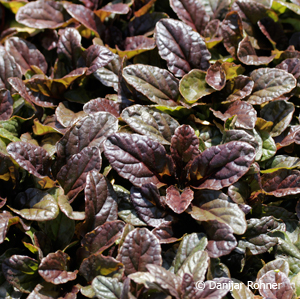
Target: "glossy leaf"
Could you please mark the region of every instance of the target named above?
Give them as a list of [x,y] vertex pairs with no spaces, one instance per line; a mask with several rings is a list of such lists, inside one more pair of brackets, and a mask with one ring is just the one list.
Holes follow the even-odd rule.
[[[234,183],[247,172],[255,157],[255,149],[250,145],[243,142],[234,141],[226,144],[209,148],[193,160],[190,170],[190,176],[193,183],[192,184],[195,188],[202,189],[208,189],[218,190],[226,186],[228,186]],[[226,160],[222,157],[228,158]]]
[[173,163],[171,159],[167,154],[163,146],[147,137],[135,134],[118,133],[110,135],[104,145],[104,152],[106,157],[109,161],[113,168],[117,170],[120,176],[130,180],[135,186],[141,186],[146,183],[152,183],[159,186],[161,183],[160,179],[165,175],[170,176],[173,171]]
[[62,11],[62,5],[54,1],[44,1],[42,0],[28,3],[24,6],[20,7],[16,15],[16,21],[26,26],[39,29],[52,28],[56,28],[61,26],[64,22],[64,17]]
[[253,129],[255,126],[256,121],[257,117],[257,113],[255,109],[251,105],[246,102],[240,101],[238,100],[231,104],[224,114],[218,111],[213,111],[214,115],[219,118],[225,121],[229,118],[235,115],[237,116],[236,122],[235,123],[235,127],[245,129]]
[[65,253],[61,251],[56,251],[58,252],[48,254],[47,256],[42,259],[38,269],[38,273],[48,282],[55,284],[63,284],[69,281],[76,279],[77,275],[76,275],[78,271],[68,271],[69,266],[70,262],[70,257]]
[[7,89],[11,91],[11,87],[8,81],[8,78],[13,77],[22,78],[22,75],[20,66],[16,63],[14,58],[6,51],[4,47],[0,47],[0,89],[6,88]]
[[125,224],[123,221],[117,220],[115,221],[106,222],[100,226],[97,227],[92,231],[86,234],[83,238],[81,242],[82,247],[80,249],[78,253],[80,258],[85,258],[95,253],[101,253],[108,248],[121,237]]
[[86,7],[82,5],[76,4],[74,4],[70,2],[64,2],[64,7],[70,15],[82,24],[87,28],[93,31],[96,35],[97,36],[103,31],[103,27],[104,27],[100,19],[93,11]]
[[101,83],[107,86],[113,87],[115,91],[118,91],[119,79],[119,73],[122,67],[122,60],[118,55],[114,55],[114,57],[108,64],[103,67],[97,69],[93,74]]
[[105,277],[100,275],[96,277],[95,277],[93,281],[92,282],[92,287],[97,297],[100,298],[114,299],[121,298],[122,288],[122,283],[117,280],[119,279],[109,277]]
[[117,131],[118,123],[116,117],[107,112],[98,112],[87,116],[82,119],[73,125],[63,137],[57,145],[57,151],[59,158],[64,161],[69,159],[72,155],[80,153],[84,148],[94,146],[101,147],[106,137],[113,133]]
[[264,191],[277,197],[280,197],[293,194],[298,194],[300,191],[300,186],[299,177],[300,171],[298,170],[280,169],[271,173],[267,173],[262,176],[262,186]]
[[8,53],[13,56],[16,62],[21,68],[22,74],[25,74],[27,70],[31,70],[31,65],[37,66],[46,74],[48,66],[44,56],[33,44],[21,38],[17,37],[12,37],[7,39],[5,43],[5,48]]
[[10,90],[2,89],[0,91],[0,120],[9,120],[13,112],[13,100],[9,91]]
[[150,184],[149,185],[145,185],[141,188],[137,187],[132,187],[130,197],[131,195],[131,201],[139,217],[148,225],[153,227],[157,227],[163,224],[169,224],[174,218],[170,215],[166,215],[167,213],[160,208],[159,205],[160,197],[158,189],[154,185]]
[[111,100],[103,98],[98,98],[91,100],[83,106],[83,110],[86,114],[90,114],[95,113],[101,111],[109,112],[110,113],[116,117],[118,118],[121,115],[119,114],[120,108],[120,104]]
[[117,196],[110,184],[103,175],[93,171],[88,173],[86,178],[85,195],[85,221],[81,230],[85,230],[85,232],[88,232],[100,225],[104,224],[106,221],[110,221],[117,220],[118,206],[117,207],[118,200]]
[[272,128],[270,133],[272,137],[275,137],[281,134],[288,126],[292,119],[295,108],[293,104],[286,101],[276,100],[278,101],[273,101],[264,106],[260,113],[261,117],[268,121],[272,121],[274,124]]
[[113,276],[119,272],[117,271],[123,270],[123,265],[115,259],[109,256],[105,256],[100,253],[96,253],[89,256],[88,258],[84,259],[80,266],[79,270],[79,274],[80,274],[88,281],[86,282],[91,282],[95,277],[99,275],[106,276]]
[[190,213],[193,218],[199,221],[217,221],[221,223],[224,223],[230,226],[235,234],[243,234],[246,230],[247,226],[244,214],[237,206],[237,205],[224,200],[218,199],[213,200],[203,204],[199,207],[194,205]]
[[271,261],[264,265],[264,267],[258,272],[257,277],[259,279],[268,272],[274,270],[279,270],[287,276],[289,275],[289,266],[288,262],[282,259],[276,259],[272,261]]
[[162,265],[161,250],[160,245],[158,239],[149,231],[145,228],[137,228],[132,231],[128,233],[120,250],[117,259],[123,263],[125,267],[125,274],[128,275],[140,271],[146,271],[146,265],[149,264]]
[[209,239],[206,249],[208,252],[209,257],[213,258],[217,258],[221,256],[226,255],[236,248],[237,242],[233,234],[233,231],[231,227],[225,223],[222,223],[214,220],[208,222],[205,226]]
[[176,120],[165,113],[163,113],[155,109],[139,105],[133,105],[123,110],[121,116],[124,121],[135,131],[143,135],[149,136],[153,140],[161,143],[162,144],[170,144],[171,137],[174,133],[175,129],[180,125]]
[[3,243],[6,237],[6,235],[10,226],[18,223],[19,221],[19,217],[17,216],[13,216],[10,212],[3,210],[0,214],[0,244]]
[[184,212],[188,207],[192,201],[194,197],[194,192],[189,188],[185,188],[180,194],[180,191],[172,185],[166,189],[166,203],[175,213],[180,214]]
[[49,175],[50,167],[51,160],[49,155],[46,150],[41,147],[25,142],[15,142],[11,143],[7,146],[7,150],[10,155],[19,165],[30,173],[37,177],[42,178],[45,176]]
[[282,298],[292,298],[294,293],[294,291],[287,276],[284,273],[275,271],[269,271],[260,278],[259,281],[260,283],[264,283],[267,287],[269,283],[269,286],[273,283],[280,285],[280,289],[273,289],[269,287],[264,288],[260,287],[259,291],[261,295],[265,296],[266,297],[275,298],[279,296],[282,296]]
[[265,170],[261,170],[261,173],[270,173],[276,171],[280,169],[291,169],[296,168],[300,166],[300,159],[296,157],[292,157],[287,155],[276,155],[275,157],[267,161],[266,162],[265,167],[266,169]]
[[66,195],[71,199],[77,195],[80,191],[84,189],[86,182],[86,177],[89,171],[100,171],[102,165],[102,161],[99,149],[95,147],[85,147],[80,153],[74,154],[60,170],[57,175],[57,179],[60,183],[63,188]]
[[256,52],[250,41],[248,36],[246,36],[239,44],[237,52],[238,59],[243,63],[247,65],[259,65],[268,64],[274,59],[275,55],[269,56],[257,56]]
[[11,257],[4,260],[2,266],[2,270],[5,277],[8,282],[22,292],[26,293],[30,293],[32,291],[39,280],[39,276],[37,271],[38,267],[38,262],[34,259],[27,256],[21,255],[12,255]]
[[160,105],[175,106],[178,104],[176,103],[180,96],[178,88],[178,80],[171,74],[166,70],[161,69],[157,67],[135,64],[137,65],[125,67],[123,70],[123,76],[128,84],[129,84],[145,96],[151,101]]
[[236,11],[232,11],[228,13],[223,21],[220,26],[221,26],[222,34],[223,38],[223,42],[226,49],[232,56],[236,58],[236,57],[238,46],[240,42],[243,38],[243,28],[242,21],[239,15]]
[[261,68],[252,72],[250,76],[254,82],[254,86],[251,94],[247,101],[252,104],[261,104],[272,100],[292,90],[296,85],[296,79],[290,74],[285,71],[278,69],[279,70],[268,68]]
[[217,90],[219,90],[223,89],[226,83],[226,73],[222,66],[221,62],[217,61],[215,64],[211,65],[207,71],[206,77],[205,78],[207,83],[212,87]]
[[189,26],[179,21],[170,19],[163,19],[156,24],[155,37],[160,56],[167,61],[169,70],[177,77],[181,77],[195,68],[205,71],[209,68],[209,60],[211,55],[207,49],[203,38]]
[[11,210],[22,217],[28,220],[42,221],[55,219],[59,213],[59,209],[55,198],[48,193],[32,188],[28,188],[25,192],[19,193],[17,197],[19,201],[24,203],[22,209],[18,210],[10,207]]
[[208,23],[210,18],[209,17],[209,16],[206,12],[201,2],[189,0],[170,0],[170,4],[172,8],[176,13],[180,19],[195,30],[201,34],[203,33],[204,29]]
[[89,75],[93,73],[99,69],[99,68],[103,67],[113,60],[114,56],[112,52],[105,47],[96,44],[91,46],[84,52],[85,62],[88,69],[86,74]]
[[71,64],[72,68],[72,69],[76,69],[77,67],[78,60],[80,57],[82,53],[81,44],[81,37],[78,31],[74,28],[66,28],[61,35],[57,43],[57,53],[59,57],[63,60]]
[[252,91],[254,85],[254,81],[248,77],[240,75],[232,79],[228,80],[224,88],[221,92],[222,92],[222,97],[224,94],[225,101],[224,99],[223,103],[229,102],[232,102],[243,99],[250,95]]
[[180,92],[186,101],[190,104],[192,104],[196,102],[203,97],[210,94],[214,92],[215,90],[208,85],[205,80],[206,74],[206,73],[200,70],[194,69],[180,79],[179,88]]

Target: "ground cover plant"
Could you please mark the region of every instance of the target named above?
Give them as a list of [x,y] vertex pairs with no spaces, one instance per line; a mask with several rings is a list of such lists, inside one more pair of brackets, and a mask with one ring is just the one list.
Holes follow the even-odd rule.
[[[160,299],[229,298],[239,299],[258,298],[290,299],[300,297],[300,122],[300,0],[142,0],[14,1],[0,0],[0,265],[0,298],[98,298],[113,299],[156,298]],[[248,289],[249,282],[257,286]],[[271,289],[270,284],[280,285]]]

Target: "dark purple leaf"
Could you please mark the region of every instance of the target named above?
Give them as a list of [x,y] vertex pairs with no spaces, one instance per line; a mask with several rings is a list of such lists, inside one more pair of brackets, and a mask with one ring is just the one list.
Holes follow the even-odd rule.
[[37,177],[42,178],[50,174],[50,168],[51,160],[49,155],[47,151],[41,147],[25,142],[14,142],[7,145],[7,150],[9,154],[19,165],[30,173]]
[[65,107],[63,103],[61,101],[55,111],[55,114],[58,122],[63,126],[67,128],[71,126],[83,118],[87,116],[87,115],[84,111],[80,111],[76,113],[75,113],[71,110]]
[[176,129],[171,141],[171,147],[170,147],[172,159],[173,159],[179,172],[183,169],[183,167],[200,154],[199,145],[199,140],[194,131],[193,128],[188,125],[182,125]]
[[166,203],[175,213],[180,214],[184,212],[188,207],[192,201],[194,197],[194,192],[189,188],[185,188],[180,194],[180,192],[177,188],[172,185],[166,189]]
[[85,194],[85,221],[80,229],[81,232],[88,232],[94,229],[98,226],[103,224],[107,221],[117,220],[118,216],[117,196],[114,191],[111,185],[103,175],[96,172],[89,172],[86,179]]
[[11,87],[8,81],[8,78],[13,77],[22,78],[22,75],[20,66],[16,63],[14,58],[6,51],[4,47],[1,46],[0,49],[0,89],[6,88],[7,89],[11,91]]
[[207,71],[206,78],[205,78],[207,83],[212,87],[217,90],[220,90],[224,88],[226,83],[226,74],[224,70],[220,61],[217,61],[215,64],[211,65]]
[[221,91],[222,93],[222,97],[224,94],[224,102],[234,102],[234,101],[243,99],[247,96],[251,94],[254,85],[254,81],[248,77],[241,75],[227,81],[225,88]]
[[178,79],[168,72],[167,70],[152,66],[148,66],[140,64],[136,64],[131,66],[125,67],[123,70],[123,76],[127,82],[129,84],[153,102],[162,105],[173,106],[177,106],[177,101],[180,97],[179,88],[178,90],[179,83]]
[[211,55],[207,49],[204,39],[197,32],[193,31],[191,27],[179,21],[171,19],[163,19],[156,24],[155,37],[159,53],[167,62],[169,70],[176,76],[181,77],[189,72],[194,68],[206,71],[209,66],[209,60]]
[[236,58],[236,57],[238,46],[240,42],[243,38],[243,28],[242,21],[239,15],[236,11],[232,11],[227,14],[225,18],[221,24],[222,35],[223,37],[223,42],[226,49],[232,56]]
[[89,47],[83,54],[85,58],[85,62],[88,69],[86,75],[90,75],[96,71],[100,68],[105,66],[106,65],[114,59],[114,54],[109,50],[106,47],[95,44]]
[[[217,299],[222,299],[229,291],[231,287],[231,283],[232,281],[228,278],[223,277],[219,278],[214,278],[213,280],[209,280],[204,283],[203,290],[198,290],[197,293],[198,298],[208,299],[212,298]],[[223,286],[222,288],[218,287],[213,287],[216,286]]]
[[238,12],[243,21],[252,23],[252,24],[256,25],[258,21],[262,19],[263,18],[268,16],[268,9],[263,5],[262,4],[252,0],[238,0],[234,2],[232,6],[232,10],[234,10]]
[[219,111],[216,111],[212,110],[215,116],[226,122],[227,119],[232,117],[232,116],[236,115],[237,117],[235,124],[235,127],[245,129],[254,129],[257,118],[257,113],[256,111],[251,104],[238,100],[231,104],[224,114]]
[[11,96],[10,91],[5,89],[1,89],[0,92],[0,119],[1,121],[10,119],[11,115],[12,117],[13,109],[13,100]]
[[44,30],[41,40],[41,44],[45,49],[49,51],[57,47],[57,43],[59,38],[56,30],[49,29],[45,29],[47,30]]
[[250,41],[248,36],[246,36],[239,44],[237,52],[238,59],[243,63],[247,65],[259,65],[268,64],[274,59],[276,55],[266,56],[257,56],[256,52]]
[[31,28],[43,29],[50,28],[54,29],[59,27],[63,25],[64,21],[63,10],[62,4],[51,0],[49,1],[39,0],[41,1],[37,1],[31,2],[27,4],[19,9],[16,15],[16,21],[22,24]]
[[160,244],[166,244],[173,243],[179,241],[177,240],[179,239],[174,237],[174,232],[171,224],[166,224],[162,223],[162,224],[152,230],[152,232],[159,240]]
[[112,257],[108,256],[104,256],[100,253],[95,253],[84,259],[80,266],[79,270],[79,274],[83,276],[87,281],[89,284],[96,276],[100,275],[105,276],[113,276],[118,273],[122,271],[123,272],[124,271],[123,266],[124,265]]
[[187,0],[170,0],[170,4],[172,8],[176,13],[180,19],[195,30],[201,34],[203,34],[204,29],[208,23],[210,18],[208,14],[207,14],[203,5],[199,1]]
[[128,5],[127,4],[119,3],[114,4],[110,3],[100,9],[96,11],[95,10],[95,14],[99,16],[102,22],[104,22],[106,17],[107,18],[112,14],[122,15],[126,15],[130,10]]
[[284,32],[283,27],[280,22],[276,22],[270,17],[265,17],[258,21],[258,25],[263,34],[267,37],[270,42],[275,45],[279,50],[283,50],[287,48],[288,44],[288,39]]
[[154,278],[155,282],[159,285],[159,287],[176,298],[180,298],[179,288],[180,282],[180,278],[178,277],[174,274],[160,266],[155,264],[149,264],[148,266],[147,264],[147,269]]
[[267,173],[262,176],[262,186],[263,190],[269,194],[273,195],[277,197],[282,197],[288,195],[296,194],[300,193],[300,170],[294,170],[280,169],[271,173]]
[[34,259],[27,256],[19,255],[14,255],[9,258],[5,259],[2,264],[2,270],[5,277],[8,282],[19,290],[24,293],[30,293],[34,288],[36,284],[40,281],[39,276],[37,271],[38,269],[38,262]]
[[27,87],[26,87],[25,83],[21,79],[16,77],[13,77],[8,79],[8,81],[13,88],[18,92],[20,96],[30,103],[33,103],[38,106],[45,107],[55,107],[57,103],[54,99],[48,97],[40,93],[36,92],[34,92]]
[[48,66],[44,56],[33,44],[21,38],[17,37],[11,37],[5,41],[5,46],[6,50],[9,54],[13,56],[16,62],[20,66],[23,76],[26,72],[26,71],[31,69],[31,65],[34,65],[38,67],[46,74]]
[[270,271],[279,269],[278,270],[287,276],[289,275],[289,265],[287,261],[283,259],[278,258],[274,260],[269,262],[263,266],[264,267],[260,269],[257,275],[257,279],[259,279],[264,275]]
[[148,225],[153,227],[157,227],[162,224],[166,224],[170,223],[174,218],[170,215],[169,215],[158,206],[160,200],[159,196],[160,197],[158,189],[154,185],[150,184],[149,185],[145,185],[141,188],[137,187],[131,187],[131,201],[139,217]]
[[300,144],[300,126],[298,125],[294,125],[296,126],[290,126],[288,130],[284,135],[282,139],[279,140],[279,145],[276,146],[279,148],[284,147],[289,145],[293,143]]
[[140,105],[133,105],[123,110],[121,116],[124,121],[135,131],[143,135],[149,136],[152,139],[162,144],[170,144],[171,138],[175,130],[179,125],[177,121],[169,115],[165,113],[163,113],[156,109]]
[[169,176],[173,173],[173,163],[170,157],[166,153],[164,147],[160,144],[152,140],[148,137],[135,134],[118,133],[110,135],[104,145],[104,152],[106,157],[109,161],[113,168],[117,171],[120,176],[130,180],[130,182],[137,186],[141,186],[147,183],[152,183],[155,185],[161,185],[161,181],[164,175]]
[[[273,270],[268,272],[261,277],[258,282],[260,286],[259,291],[262,296],[272,299],[278,299],[276,298],[284,299],[293,298],[294,294],[294,290],[287,275],[281,272],[276,270],[276,271]],[[278,286],[278,288],[272,288],[273,284],[274,285]]]
[[215,38],[219,38],[217,37],[219,34],[220,20],[216,19],[212,20],[206,25],[206,26],[203,32],[203,36],[207,39],[209,39],[208,43]]
[[229,225],[214,220],[208,222],[206,227],[206,231],[208,235],[210,238],[207,245],[206,249],[208,252],[209,257],[214,258],[229,254],[237,245],[237,242],[233,234],[233,230],[232,229]]
[[5,210],[0,213],[0,244],[3,243],[6,237],[6,235],[10,226],[18,223],[19,222],[19,218],[18,216],[14,216],[9,212]]
[[268,121],[272,121],[273,125],[270,133],[272,137],[275,137],[280,135],[288,126],[292,119],[295,108],[294,104],[286,101],[280,100],[275,100],[265,105],[262,109],[260,113],[261,117],[266,120]]
[[78,60],[80,57],[82,52],[81,45],[81,37],[78,31],[74,28],[68,28],[64,29],[58,41],[57,46],[57,53],[59,57],[60,57],[68,63],[72,65],[72,69],[76,69]]
[[190,299],[197,298],[197,294],[196,296],[197,291],[194,280],[191,274],[185,273],[182,278],[181,285],[181,289],[180,287],[181,292],[185,299]]
[[116,118],[111,114],[107,112],[98,112],[87,116],[82,119],[73,125],[67,132],[63,137],[57,144],[57,153],[59,158],[65,163],[72,155],[80,153],[84,148],[88,147],[96,146],[101,148],[104,141],[106,137],[117,131],[118,127],[118,122]]
[[64,2],[64,7],[70,15],[87,28],[93,31],[97,37],[98,36],[104,31],[104,26],[100,19],[93,11],[88,8],[83,6],[83,5],[74,4],[69,2]]
[[102,162],[100,151],[97,147],[89,147],[84,148],[81,152],[72,156],[67,160],[67,164],[63,166],[60,170],[57,175],[57,179],[60,183],[64,190],[66,195],[71,199],[75,197],[80,191],[84,189],[86,182],[86,177],[88,173],[93,170],[100,171]]
[[246,142],[233,141],[223,145],[211,147],[195,158],[192,163],[190,170],[190,175],[193,187],[200,189],[208,189],[219,190],[225,186],[229,186],[239,180],[248,170],[255,158],[255,151],[253,147]]
[[38,74],[33,76],[32,78],[25,81],[27,87],[36,92],[39,92],[46,96],[61,99],[66,89],[70,86],[72,82],[81,77],[85,74],[87,68],[78,68],[65,76],[61,78],[57,79],[52,79],[42,74]]
[[128,233],[120,250],[117,259],[123,263],[125,267],[125,276],[139,271],[147,272],[146,264],[154,264],[160,266],[162,265],[161,249],[159,241],[150,231],[145,228],[137,228],[132,231]]
[[92,254],[97,253],[101,253],[108,248],[113,244],[121,237],[125,224],[124,222],[119,220],[112,221],[106,222],[100,226],[99,226],[94,230],[86,234],[83,238],[81,242],[82,247],[78,250],[78,255],[81,259],[88,257]]
[[128,23],[128,27],[130,35],[130,36],[134,36],[143,35],[154,30],[156,23],[160,20],[168,17],[166,13],[157,12],[153,12],[151,13],[147,13],[139,17],[135,17],[133,20]]
[[127,37],[124,42],[123,44],[124,50],[120,50],[117,45],[116,47],[117,49],[117,53],[122,57],[127,56],[128,60],[129,59],[141,53],[154,49],[156,45],[154,40],[152,38],[148,38],[144,36],[134,36],[132,37]]
[[116,117],[120,117],[119,110],[120,112],[120,104],[112,100],[107,99],[103,98],[98,98],[91,100],[83,106],[83,110],[86,114],[90,114],[95,113],[101,111],[109,112],[110,113]]
[[38,273],[45,279],[45,281],[49,282],[53,284],[63,284],[69,281],[76,279],[78,270],[73,271],[69,271],[69,265],[71,261],[69,255],[59,250],[54,253],[49,254],[41,260],[39,267]]
[[293,75],[283,70],[278,69],[274,68],[269,68],[260,68],[253,71],[250,76],[254,82],[254,86],[252,92],[247,101],[252,104],[257,105],[273,100],[292,90],[296,85],[296,80]]
[[122,58],[117,55],[114,55],[114,57],[108,64],[103,67],[97,69],[93,74],[95,78],[96,78],[103,84],[110,87],[113,87],[115,91],[118,91],[119,87],[119,77],[120,71],[122,68]]

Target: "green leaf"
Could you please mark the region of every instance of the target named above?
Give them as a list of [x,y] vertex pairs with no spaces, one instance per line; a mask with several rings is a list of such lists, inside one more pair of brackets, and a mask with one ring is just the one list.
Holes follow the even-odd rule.
[[187,74],[183,76],[179,83],[179,89],[181,94],[184,98],[189,104],[192,104],[196,102],[203,97],[212,93],[216,90],[212,88],[205,81],[206,74],[205,72],[197,69],[193,69]]
[[122,290],[123,286],[124,285],[115,278],[100,276],[95,277],[93,281],[92,282],[92,286],[94,290],[95,294],[96,297],[100,299],[102,298],[111,299],[120,299],[121,297]]

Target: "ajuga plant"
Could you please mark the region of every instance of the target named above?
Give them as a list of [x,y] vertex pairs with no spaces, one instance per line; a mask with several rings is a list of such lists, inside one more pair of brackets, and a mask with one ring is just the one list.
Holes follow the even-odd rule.
[[58,299],[89,298],[112,299],[223,299],[294,299],[300,296],[300,122],[300,0],[132,0],[16,1],[0,0],[0,284],[0,298]]

